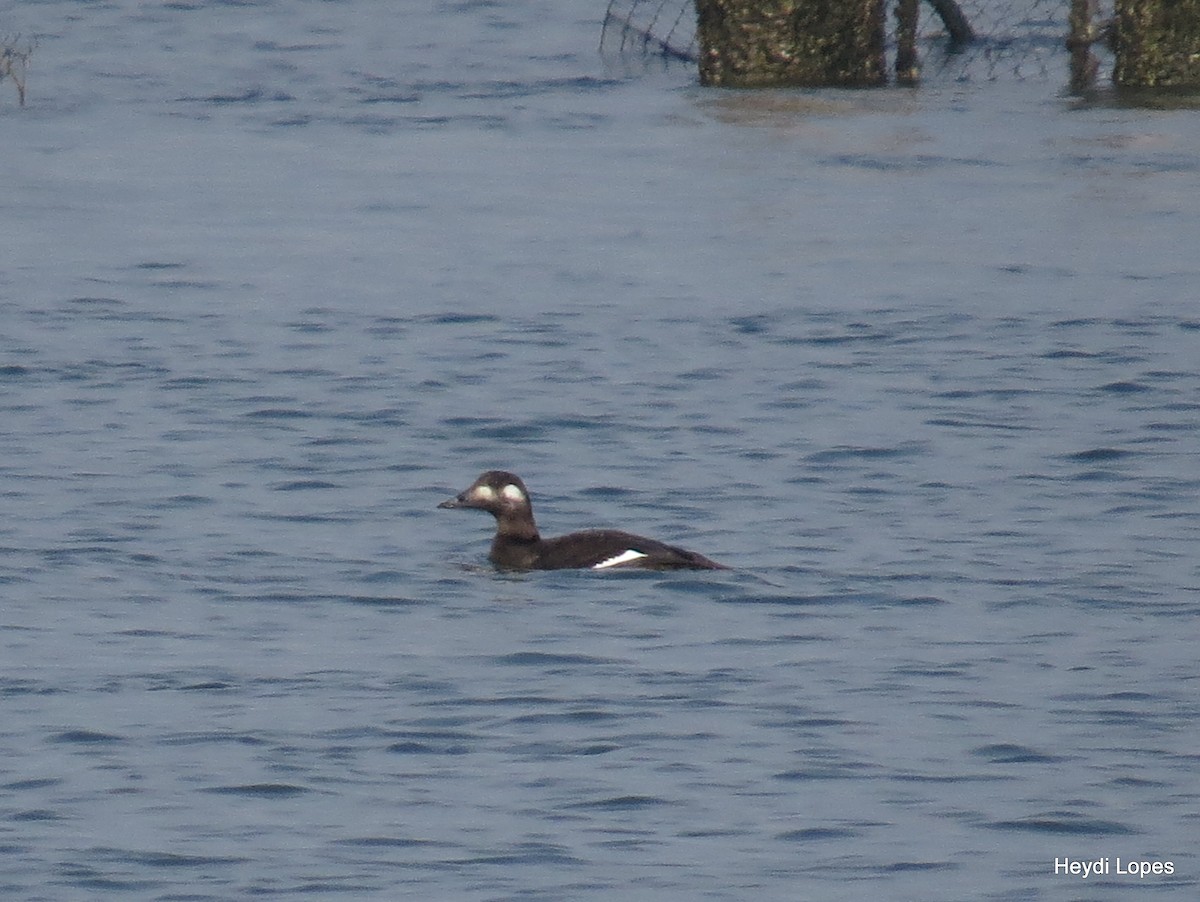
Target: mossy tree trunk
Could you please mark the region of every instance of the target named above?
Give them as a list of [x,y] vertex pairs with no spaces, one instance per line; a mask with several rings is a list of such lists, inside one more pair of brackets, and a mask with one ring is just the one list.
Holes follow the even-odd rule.
[[1121,87],[1200,87],[1200,0],[1117,0],[1114,41],[1115,45],[1114,81]]
[[885,38],[885,0],[696,0],[700,54],[700,80],[704,85],[742,87],[781,86],[871,86],[886,83]]

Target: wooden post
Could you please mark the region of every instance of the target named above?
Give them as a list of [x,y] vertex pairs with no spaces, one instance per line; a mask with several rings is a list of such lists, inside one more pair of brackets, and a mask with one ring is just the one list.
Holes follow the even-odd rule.
[[1114,82],[1121,87],[1200,87],[1200,0],[1116,0]]
[[895,65],[897,83],[911,85],[918,81],[920,69],[916,46],[919,10],[919,0],[898,0],[895,12],[897,23],[897,47]]
[[1071,0],[1069,19],[1069,31],[1066,44],[1070,52],[1070,91],[1078,95],[1095,87],[1095,77],[1099,64],[1092,50],[1092,45],[1097,40],[1096,13],[1096,0]]
[[975,40],[975,34],[965,15],[955,0],[929,0],[930,4],[939,15],[947,31],[953,45],[961,47],[970,43]]
[[786,86],[872,86],[886,83],[884,0],[695,0],[700,50],[700,81],[704,85],[741,87]]

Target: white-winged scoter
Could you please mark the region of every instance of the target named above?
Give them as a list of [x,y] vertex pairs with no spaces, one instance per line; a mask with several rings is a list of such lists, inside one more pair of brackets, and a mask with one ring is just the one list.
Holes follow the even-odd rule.
[[699,554],[647,538],[616,530],[586,530],[543,541],[537,530],[528,493],[522,479],[504,470],[484,472],[468,489],[437,506],[444,509],[467,508],[487,511],[496,518],[497,530],[488,558],[497,568],[507,570],[586,568],[601,570],[612,569],[640,569],[663,570],[690,569],[730,569]]

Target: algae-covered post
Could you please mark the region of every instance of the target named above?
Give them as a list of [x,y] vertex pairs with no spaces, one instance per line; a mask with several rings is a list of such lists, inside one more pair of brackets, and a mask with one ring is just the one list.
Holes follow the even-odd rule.
[[885,37],[885,0],[695,0],[697,13],[697,34],[700,47],[700,80],[705,85],[739,87],[794,86],[872,86],[886,83]]
[[1115,59],[1113,77],[1116,84],[1123,87],[1173,87],[1200,88],[1200,0],[1117,0],[1114,35]]

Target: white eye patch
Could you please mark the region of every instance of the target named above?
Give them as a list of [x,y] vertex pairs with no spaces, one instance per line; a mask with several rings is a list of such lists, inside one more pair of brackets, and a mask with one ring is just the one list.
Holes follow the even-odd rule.
[[496,495],[495,491],[490,487],[486,485],[481,485],[476,487],[472,490],[471,494],[474,499],[482,501],[491,501],[495,499]]
[[514,484],[506,484],[501,491],[501,495],[508,500],[516,502],[525,500],[525,494],[520,487]]
[[630,549],[612,557],[593,565],[592,569],[602,569],[616,566],[642,558],[647,557],[647,555],[635,550]]

